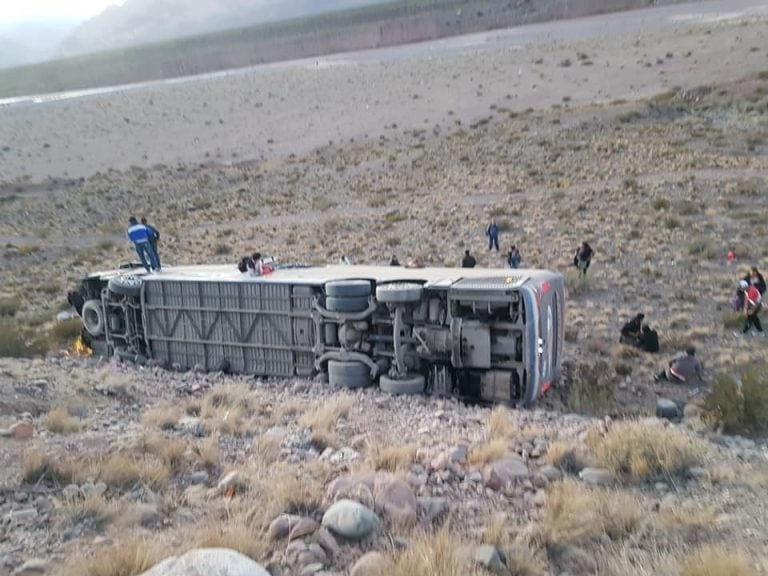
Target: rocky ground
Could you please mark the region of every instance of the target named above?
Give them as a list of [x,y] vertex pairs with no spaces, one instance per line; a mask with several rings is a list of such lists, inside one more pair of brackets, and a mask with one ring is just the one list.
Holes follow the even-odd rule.
[[[518,244],[527,266],[560,270],[567,276],[567,375],[535,411],[512,411],[427,398],[394,398],[370,389],[350,395],[318,380],[267,381],[216,374],[174,373],[52,353],[47,359],[0,359],[0,574],[138,575],[161,559],[205,547],[228,547],[256,560],[271,574],[557,574],[680,574],[684,576],[767,573],[768,533],[764,527],[768,456],[764,440],[721,435],[716,415],[702,413],[705,398],[722,374],[735,375],[764,361],[768,338],[739,335],[740,320],[727,312],[728,301],[747,265],[768,268],[765,222],[768,206],[768,74],[763,21],[746,18],[698,24],[686,35],[660,33],[637,71],[676,65],[681,81],[656,92],[617,91],[600,104],[593,91],[576,104],[566,92],[537,107],[517,106],[514,96],[484,100],[484,86],[503,87],[507,73],[501,54],[473,55],[483,73],[454,79],[478,98],[426,123],[393,120],[365,137],[353,131],[323,146],[251,160],[187,157],[163,165],[86,172],[79,180],[8,177],[1,190],[0,344],[4,355],[24,355],[33,339],[37,350],[70,348],[69,332],[50,320],[67,305],[62,296],[83,274],[134,258],[122,234],[128,213],[145,213],[160,229],[164,263],[232,262],[255,248],[287,261],[328,262],[345,255],[357,263],[386,263],[391,254],[454,266],[466,246],[475,252],[481,266],[503,267],[503,254],[485,252],[483,231],[492,216],[502,225],[502,244]],[[692,342],[705,364],[706,386],[696,389],[660,385],[651,379],[666,358]],[[662,337],[662,354],[645,356],[617,343],[620,325],[639,310]],[[615,38],[582,51],[569,44],[546,46],[562,74],[591,69],[617,47]],[[745,63],[742,73],[704,57],[691,76],[685,76],[687,45],[710,37],[728,42],[730,61]],[[585,237],[597,251],[586,281],[575,277],[568,266],[574,247]],[[685,419],[675,424],[651,418],[659,397],[685,403]],[[762,418],[763,398],[751,388],[748,412]],[[440,66],[431,83],[452,77]],[[418,113],[419,93],[405,87]],[[733,265],[724,258],[730,248],[738,255]],[[754,378],[765,389],[765,369]]]

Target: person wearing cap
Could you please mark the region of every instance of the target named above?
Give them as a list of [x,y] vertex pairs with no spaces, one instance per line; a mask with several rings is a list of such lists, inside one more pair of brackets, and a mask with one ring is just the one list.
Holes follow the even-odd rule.
[[666,368],[655,377],[656,380],[664,380],[677,383],[681,383],[695,385],[703,384],[702,365],[699,359],[695,355],[697,350],[692,346],[686,349],[685,354],[677,357],[671,360]]
[[762,296],[755,285],[751,285],[745,280],[740,280],[740,287],[744,292],[744,297],[743,312],[745,316],[745,322],[743,330],[745,334],[749,332],[752,326],[756,329],[758,333],[762,333],[763,329],[758,315],[762,307]]
[[160,270],[160,265],[158,261],[157,256],[150,242],[150,232],[146,226],[138,222],[136,218],[132,216],[129,219],[129,226],[127,234],[132,243],[133,243],[142,265],[146,271],[155,270]]

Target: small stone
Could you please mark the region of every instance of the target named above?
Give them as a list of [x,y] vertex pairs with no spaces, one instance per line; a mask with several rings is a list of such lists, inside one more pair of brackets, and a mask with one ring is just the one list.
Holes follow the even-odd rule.
[[692,467],[688,469],[688,475],[690,478],[702,481],[708,481],[711,479],[711,475],[709,471],[702,467]]
[[278,540],[287,537],[291,531],[292,528],[298,524],[301,519],[299,516],[287,514],[281,514],[274,519],[270,524],[268,530],[268,535],[271,540]]
[[666,492],[669,490],[669,486],[666,483],[662,482],[655,482],[654,487],[657,491],[662,492]]
[[542,507],[546,504],[547,498],[547,493],[543,490],[538,490],[535,494],[532,499],[533,504],[537,507]]
[[24,508],[26,509],[13,510],[9,513],[8,517],[12,522],[21,523],[27,523],[37,518],[38,514],[36,508]]
[[661,501],[659,505],[659,511],[666,512],[674,510],[677,504],[677,500],[674,494],[671,493],[664,496]]
[[241,490],[246,489],[249,483],[248,480],[244,474],[238,471],[232,471],[222,478],[217,485],[217,490],[221,493],[225,493],[230,490]]
[[579,473],[579,477],[587,484],[595,486],[603,486],[612,484],[614,480],[613,474],[609,470],[598,468],[585,468]]
[[323,570],[323,564],[319,563],[313,563],[307,565],[303,567],[300,573],[300,576],[311,576]]
[[325,513],[322,520],[322,525],[334,533],[352,540],[360,540],[375,530],[379,524],[379,518],[374,512],[357,502],[349,500],[338,500]]
[[506,569],[501,559],[501,557],[496,547],[489,545],[482,545],[475,547],[472,557],[475,563],[496,574],[504,574]]
[[465,446],[453,446],[448,452],[448,458],[451,463],[460,463],[465,461],[467,457],[468,453],[468,448]]
[[509,485],[517,480],[527,477],[529,473],[526,464],[520,456],[514,454],[490,463],[485,467],[484,472],[485,483],[488,488],[497,491]]
[[378,576],[385,573],[385,569],[388,565],[386,557],[379,552],[373,551],[365,554],[358,559],[353,566],[350,572],[350,576]]
[[680,416],[680,410],[676,402],[665,398],[658,398],[656,404],[656,416],[659,418],[665,418],[669,420],[677,420]]
[[62,489],[62,497],[67,501],[73,501],[78,499],[81,495],[81,491],[78,486],[73,484],[69,484]]
[[380,512],[391,521],[402,526],[414,525],[417,521],[418,511],[418,503],[410,486],[402,480],[390,474],[382,474],[377,477],[374,487],[374,497],[376,504],[376,510]]
[[446,498],[432,497],[418,498],[419,507],[424,517],[431,523],[440,521],[449,512],[449,505]]
[[314,534],[314,540],[325,552],[331,560],[335,557],[338,557],[340,550],[335,538],[326,528],[320,527]]
[[41,559],[30,559],[15,570],[12,574],[12,576],[43,576],[48,573],[50,566],[48,561]]
[[31,438],[34,434],[34,428],[33,424],[27,421],[22,421],[14,424],[9,428],[10,434],[11,437],[16,440],[25,440]]
[[288,540],[293,540],[311,535],[319,528],[319,524],[314,520],[310,518],[300,518],[291,528],[288,535]]
[[561,479],[563,475],[562,471],[558,468],[551,464],[547,464],[539,469],[538,473],[545,477],[551,482],[555,482]]
[[4,428],[0,428],[0,437],[9,438],[11,437],[11,431],[8,429]]
[[188,478],[190,484],[195,485],[206,484],[209,480],[209,475],[207,471],[197,471],[190,474]]

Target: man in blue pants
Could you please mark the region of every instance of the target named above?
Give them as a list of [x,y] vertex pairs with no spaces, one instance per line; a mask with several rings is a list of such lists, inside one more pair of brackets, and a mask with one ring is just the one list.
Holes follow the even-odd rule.
[[486,231],[486,235],[488,236],[489,240],[489,251],[495,247],[496,251],[499,252],[499,228],[494,219],[492,218],[490,223]]
[[[160,266],[157,255],[150,242],[151,234],[147,227],[139,223],[136,218],[132,216],[129,220],[128,237],[133,243],[137,253],[144,268],[149,272],[151,267],[152,270],[160,270]],[[148,257],[149,263],[147,261]]]

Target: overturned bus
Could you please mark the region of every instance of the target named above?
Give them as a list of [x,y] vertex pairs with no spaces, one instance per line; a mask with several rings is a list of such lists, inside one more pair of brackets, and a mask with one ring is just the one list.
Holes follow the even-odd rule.
[[82,312],[84,326],[95,354],[144,361],[150,359],[176,369],[198,369],[279,377],[308,377],[325,372],[331,385],[354,388],[378,384],[382,390],[397,394],[426,393],[527,406],[547,390],[560,371],[563,348],[564,281],[560,273],[538,270],[342,266],[284,267],[264,276],[246,276],[230,266],[176,266],[151,275],[123,270],[92,274],[82,280],[79,290],[85,301]]

